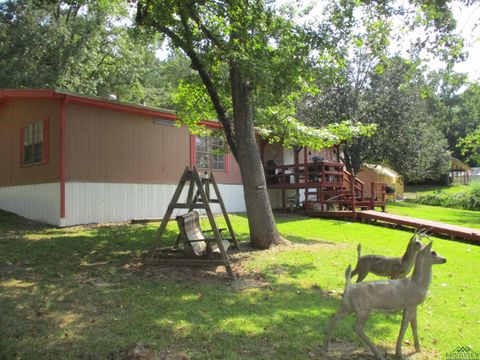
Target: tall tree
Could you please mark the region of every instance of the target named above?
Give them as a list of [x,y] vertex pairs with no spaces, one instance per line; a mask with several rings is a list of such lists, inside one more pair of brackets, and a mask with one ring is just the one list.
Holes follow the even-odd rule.
[[460,140],[457,146],[460,148],[462,155],[466,157],[466,160],[470,162],[471,165],[476,166],[480,166],[480,125],[475,131],[469,134]]
[[[230,150],[238,162],[241,172],[252,244],[262,248],[285,242],[276,227],[269,201],[263,169],[255,137],[255,124],[267,132],[272,131],[275,135],[282,134],[287,141],[323,143],[320,145],[330,145],[340,140],[351,137],[363,129],[345,124],[333,127],[328,131],[311,131],[294,119],[293,99],[308,83],[311,39],[305,30],[294,23],[289,15],[279,16],[273,3],[260,0],[248,1],[235,0],[215,1],[172,0],[160,1],[143,0],[138,2],[137,19],[138,24],[158,31],[169,38],[173,47],[181,49],[191,61],[191,67],[196,70],[201,81],[201,87],[194,83],[184,83],[184,93],[189,95],[186,101],[194,113],[197,107],[198,116],[184,116],[182,121],[194,125],[202,116],[215,117],[221,122]],[[190,99],[196,94],[200,94],[193,105]]]
[[178,69],[176,73],[189,66],[181,66],[183,58],[173,56],[167,61],[159,61],[156,56],[158,36],[152,38],[136,32],[133,28],[132,5],[128,6],[128,0],[50,0],[46,1],[30,0],[9,0],[0,3],[0,86],[11,88],[54,88],[89,95],[103,97],[110,94],[116,95],[119,100],[158,106],[171,106],[173,101],[170,95],[179,82],[171,72],[173,62]]
[[[471,83],[466,90],[453,96],[450,100],[445,102],[448,107],[448,115],[441,125],[443,131],[449,142],[450,147],[455,156],[461,159],[468,161],[473,165],[475,164],[475,154],[468,150],[474,142],[470,142],[474,139],[474,134],[480,127],[480,83]],[[462,138],[467,141],[461,141]],[[456,145],[460,143],[461,147]]]
[[433,114],[429,112],[428,102],[424,95],[424,90],[427,85],[424,81],[421,70],[400,58],[393,58],[384,72],[372,76],[369,88],[365,92],[362,105],[365,118],[378,124],[378,131],[372,138],[364,141],[359,147],[358,152],[360,157],[363,161],[384,163],[390,166],[403,175],[407,182],[416,182],[428,180],[439,181],[448,172],[450,164],[450,156],[447,150],[447,142],[441,131],[436,125]]
[[[377,132],[369,138],[360,138],[342,146],[347,164],[357,172],[363,163],[380,163],[391,167],[403,175],[407,181],[438,180],[448,169],[448,160],[447,143],[437,124],[433,114],[430,110],[428,98],[424,98],[427,85],[423,79],[423,70],[416,65],[398,57],[381,61],[382,71],[378,71],[374,65],[361,76],[362,85],[358,83],[358,67],[348,65],[342,72],[346,74],[328,83],[321,82],[319,94],[310,98],[310,107],[301,111],[307,121],[317,124],[335,122],[337,118],[353,117],[365,124],[373,123],[377,124]],[[366,62],[356,61],[357,64]]]
[[[338,43],[338,51],[344,55],[339,58],[325,58],[319,67],[316,81],[319,91],[302,99],[298,105],[299,114],[308,124],[317,126],[336,122],[342,119],[354,119],[364,124],[375,123],[379,126],[375,135],[367,139],[358,139],[343,146],[345,161],[349,168],[358,171],[363,162],[380,162],[392,166],[405,175],[407,179],[418,181],[422,178],[438,177],[445,169],[446,158],[445,141],[442,135],[435,127],[435,121],[429,112],[426,92],[432,93],[425,82],[420,67],[425,50],[438,56],[450,64],[462,58],[462,39],[452,33],[456,25],[447,2],[432,2],[424,3],[420,2],[404,3],[399,7],[376,4],[362,9],[352,20],[355,28]],[[427,35],[409,44],[409,38],[401,39],[393,27],[400,19],[404,20],[406,30],[422,28]],[[401,42],[406,54],[411,60],[404,60],[398,55],[391,55],[391,41]],[[434,166],[435,158],[441,163]],[[396,22],[391,21],[392,16],[396,17]],[[400,153],[409,150],[409,155]]]

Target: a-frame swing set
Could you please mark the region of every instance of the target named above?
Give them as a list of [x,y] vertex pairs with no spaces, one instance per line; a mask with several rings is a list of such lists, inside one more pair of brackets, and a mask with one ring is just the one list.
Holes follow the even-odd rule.
[[[239,246],[213,173],[201,177],[196,168],[190,169],[186,167],[183,173],[165,214],[156,233],[152,248],[148,256],[150,261],[157,263],[172,265],[213,265],[224,266],[230,278],[235,279],[226,251],[231,241],[234,248],[238,250]],[[188,209],[188,214],[177,216],[180,233],[172,246],[165,248],[159,248],[168,223],[175,209]],[[219,204],[229,231],[230,239],[222,239],[221,230],[217,226],[210,204]],[[196,209],[204,209],[208,218],[213,236],[209,237],[204,235],[201,230]],[[189,185],[186,202],[178,201],[187,182]],[[211,198],[210,184],[213,188],[215,198]]]

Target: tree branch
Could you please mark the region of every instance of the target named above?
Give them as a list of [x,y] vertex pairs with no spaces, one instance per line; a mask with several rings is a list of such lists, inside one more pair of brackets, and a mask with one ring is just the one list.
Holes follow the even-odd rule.
[[232,123],[226,114],[226,111],[222,103],[211,78],[197,53],[195,52],[192,40],[192,34],[184,14],[180,14],[181,20],[185,33],[185,37],[187,41],[183,49],[191,60],[192,68],[197,71],[204,85],[211,100],[218,117],[218,120],[222,123],[229,146],[232,153],[237,160],[237,150]]
[[172,29],[154,20],[146,13],[146,10],[139,1],[137,9],[137,23],[151,26],[170,38],[173,43],[178,47],[183,50],[190,60],[192,68],[197,71],[202,81],[211,100],[220,122],[223,126],[227,142],[234,157],[238,160],[238,152],[234,134],[232,121],[228,117],[219,95],[215,87],[213,82],[200,58],[194,48],[191,31],[188,25],[188,20],[185,13],[180,12],[180,20],[183,27],[184,34],[183,38]]
[[222,49],[225,47],[225,43],[223,42],[215,36],[213,34],[201,21],[196,13],[193,8],[192,8],[195,2],[192,2],[186,5],[187,9],[191,18],[202,32],[206,38],[210,40],[217,48]]

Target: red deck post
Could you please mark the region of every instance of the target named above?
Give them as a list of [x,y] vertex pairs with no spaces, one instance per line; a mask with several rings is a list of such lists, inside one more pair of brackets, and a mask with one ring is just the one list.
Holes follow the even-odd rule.
[[374,210],[375,208],[375,182],[372,182],[371,185],[371,210]]
[[304,150],[304,177],[304,182],[307,183],[309,178],[309,170],[307,164],[307,147],[305,147]]
[[351,201],[352,213],[354,220],[356,217],[356,205],[355,186],[355,178],[354,171],[353,168],[350,177],[350,188],[352,200]]

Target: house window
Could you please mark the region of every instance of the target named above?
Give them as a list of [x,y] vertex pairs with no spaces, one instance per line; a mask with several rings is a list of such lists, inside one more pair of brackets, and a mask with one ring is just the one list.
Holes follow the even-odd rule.
[[21,133],[22,143],[22,165],[31,165],[38,164],[46,162],[47,158],[47,143],[46,139],[47,135],[47,128],[48,124],[46,119],[45,121],[38,121],[30,124],[22,129]]
[[204,137],[196,136],[195,140],[196,160],[196,167],[200,169],[225,170],[225,163],[224,144],[222,139],[211,137]]

